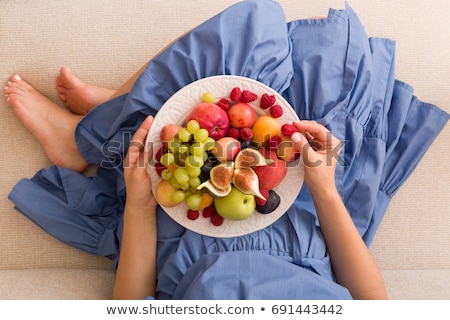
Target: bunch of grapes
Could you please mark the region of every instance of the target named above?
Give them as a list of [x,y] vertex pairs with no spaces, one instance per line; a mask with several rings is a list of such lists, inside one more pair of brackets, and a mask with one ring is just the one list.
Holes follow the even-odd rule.
[[168,142],[168,150],[161,155],[160,162],[164,167],[161,173],[161,179],[168,180],[177,191],[172,194],[172,202],[179,203],[185,201],[191,210],[199,210],[202,204],[202,192],[196,189],[201,183],[200,175],[202,167],[209,157],[208,152],[214,148],[216,142],[209,135],[208,131],[200,127],[199,123],[195,120],[190,120],[185,126],[179,130],[177,135]]

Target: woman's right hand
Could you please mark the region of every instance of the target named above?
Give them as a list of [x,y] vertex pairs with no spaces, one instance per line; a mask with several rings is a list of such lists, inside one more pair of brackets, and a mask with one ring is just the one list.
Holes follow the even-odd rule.
[[314,121],[303,120],[292,123],[298,130],[291,137],[296,147],[300,152],[304,165],[305,182],[312,193],[322,192],[330,188],[330,186],[335,186],[335,171],[337,162],[341,148],[341,142],[324,126]]

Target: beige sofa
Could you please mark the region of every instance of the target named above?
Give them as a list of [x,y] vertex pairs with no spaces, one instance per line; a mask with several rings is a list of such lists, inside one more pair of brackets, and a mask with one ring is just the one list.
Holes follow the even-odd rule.
[[[83,79],[101,86],[115,88],[170,41],[235,2],[237,0],[208,1],[162,0],[56,1],[27,1],[1,0],[0,5],[0,77],[5,85],[10,73],[17,72],[52,100],[58,101],[55,89],[55,78],[61,65],[67,65]],[[28,177],[50,164],[40,145],[15,117],[3,98],[0,98],[0,139],[2,148],[0,198],[0,299],[110,299],[114,279],[114,270],[111,262],[105,258],[92,256],[60,243],[15,211],[6,196],[19,178]],[[393,200],[371,248],[384,276],[389,296],[394,299],[450,299],[450,172],[448,168],[450,129],[448,124],[410,178]],[[402,0],[357,0],[349,2],[364,24],[369,35],[391,38],[397,40],[397,77],[414,86],[418,97],[450,112],[450,1]],[[279,0],[289,20],[327,14],[328,7],[343,8],[344,1]]]

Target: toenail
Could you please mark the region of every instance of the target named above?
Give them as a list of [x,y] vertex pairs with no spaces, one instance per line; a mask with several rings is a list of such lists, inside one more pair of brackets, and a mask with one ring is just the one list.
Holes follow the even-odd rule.
[[17,73],[16,75],[15,73],[14,78],[18,81],[22,80],[22,79]]

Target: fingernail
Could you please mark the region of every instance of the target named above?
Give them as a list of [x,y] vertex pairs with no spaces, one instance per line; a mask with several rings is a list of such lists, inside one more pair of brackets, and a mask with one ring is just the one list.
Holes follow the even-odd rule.
[[15,73],[14,78],[18,81],[22,80],[22,79],[17,73],[16,75]]
[[295,143],[296,143],[300,142],[302,138],[300,133],[298,132],[294,132],[291,136],[292,141]]

